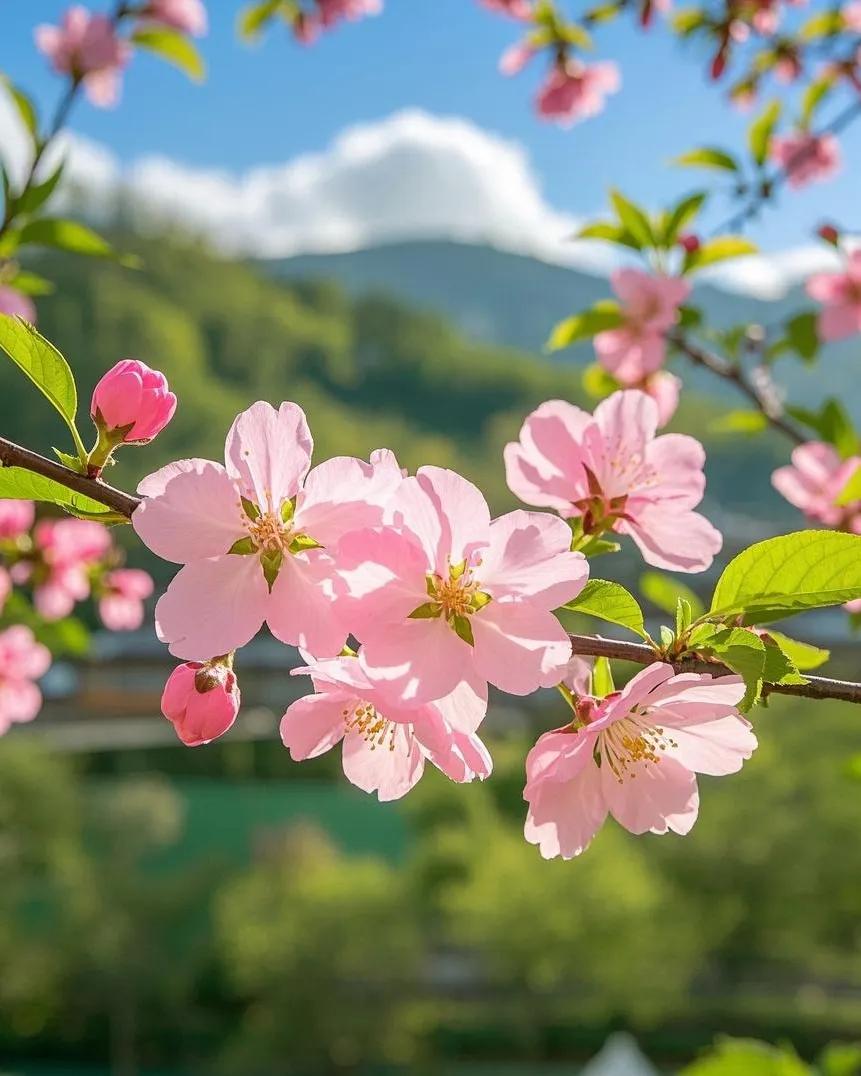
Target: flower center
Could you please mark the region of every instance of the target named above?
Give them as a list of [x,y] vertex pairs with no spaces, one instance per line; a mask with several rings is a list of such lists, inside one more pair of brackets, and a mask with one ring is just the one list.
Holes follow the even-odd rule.
[[606,763],[618,782],[623,783],[626,777],[632,779],[637,776],[638,763],[660,763],[661,753],[679,745],[666,734],[664,728],[648,725],[646,716],[633,713],[600,732],[596,754],[600,755],[599,765]]
[[447,578],[437,573],[429,573],[426,578],[426,585],[429,601],[416,608],[410,615],[410,619],[434,619],[443,618],[464,641],[474,646],[472,630],[469,618],[492,600],[491,595],[481,590],[479,582],[473,574],[472,568],[465,559],[458,565],[450,566]]
[[[372,751],[387,744],[389,751],[395,751],[396,741],[397,723],[385,719],[369,702],[360,701],[352,708],[347,708],[342,711],[347,730],[358,733],[368,744]],[[405,726],[408,738],[410,733]]]
[[248,532],[256,549],[263,553],[288,552],[293,535],[291,528],[283,522],[281,518],[270,511],[259,515],[256,519],[248,521],[247,526]]

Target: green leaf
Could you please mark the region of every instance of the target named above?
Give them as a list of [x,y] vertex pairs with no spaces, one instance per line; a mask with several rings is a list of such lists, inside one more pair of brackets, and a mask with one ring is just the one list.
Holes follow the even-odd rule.
[[835,35],[844,29],[844,21],[839,11],[832,10],[818,13],[814,15],[804,23],[799,32],[800,38],[804,41],[811,41]]
[[720,1041],[714,1049],[682,1070],[680,1076],[811,1076],[808,1066],[800,1060],[791,1048],[782,1048],[751,1040],[725,1038]]
[[637,242],[639,249],[656,246],[656,242],[648,216],[635,204],[629,200],[618,190],[612,189],[610,193],[610,199],[621,225],[633,238]]
[[65,162],[61,162],[57,168],[42,182],[31,186],[22,192],[16,203],[16,214],[32,214],[39,210],[50,198],[58,186],[64,172]]
[[817,1066],[823,1076],[858,1076],[861,1071],[861,1044],[855,1043],[830,1043],[822,1052],[817,1060]]
[[861,468],[858,468],[850,477],[838,496],[836,504],[842,507],[857,501],[861,500]]
[[30,222],[24,226],[19,235],[20,245],[29,244],[53,247],[82,255],[98,257],[109,257],[113,253],[110,244],[90,228],[76,221],[53,218],[44,218]]
[[87,518],[105,516],[113,516],[113,512],[103,504],[85,495],[73,492],[58,482],[18,467],[0,467],[0,499],[27,499],[57,505],[73,514],[85,514]]
[[53,450],[59,461],[65,466],[78,473],[86,473],[86,461],[83,462],[76,456],[55,448]]
[[603,399],[619,388],[618,382],[598,363],[593,363],[583,370],[581,381],[584,391],[591,397],[595,399]]
[[662,238],[664,245],[669,248],[673,245],[678,237],[684,230],[698,215],[707,197],[707,192],[698,192],[683,199],[674,206],[670,213],[663,229]]
[[188,37],[178,31],[165,27],[144,27],[135,31],[131,36],[132,43],[156,55],[181,71],[194,81],[202,82],[206,74],[205,63],[196,47]]
[[751,124],[748,131],[748,145],[754,161],[758,166],[762,166],[767,161],[772,136],[780,118],[781,112],[781,103],[776,100],[769,103],[762,112]]
[[820,667],[830,658],[830,651],[790,637],[769,628],[768,635],[780,648],[792,662],[798,670],[807,671]]
[[622,316],[617,304],[607,302],[559,322],[554,328],[546,345],[546,350],[555,351],[567,347],[580,340],[594,337],[597,333],[617,327],[622,324]]
[[825,77],[812,82],[807,86],[802,97],[802,101],[800,119],[801,125],[804,129],[808,129],[815,112],[834,88],[835,82],[832,77]]
[[716,147],[700,147],[687,152],[675,159],[674,164],[689,167],[700,167],[731,172],[739,172],[739,164],[732,155]]
[[744,679],[746,692],[739,709],[748,710],[761,695],[766,659],[766,647],[762,639],[753,632],[742,628],[728,628],[714,634],[705,645],[700,648],[702,652],[717,659]]
[[592,672],[592,693],[597,698],[602,698],[610,694],[615,691],[615,685],[612,673],[610,662],[607,658],[601,657],[595,660]]
[[585,226],[572,237],[578,239],[598,239],[639,250],[641,245],[627,229],[613,222],[597,221]]
[[79,455],[83,458],[85,451],[75,424],[77,405],[77,392],[72,371],[62,354],[33,327],[21,319],[0,315],[0,347],[37,387],[61,415],[69,428]]
[[11,281],[12,285],[19,291],[30,296],[39,296],[51,294],[56,290],[53,283],[34,273],[27,271],[18,271]]
[[38,138],[38,115],[35,105],[29,96],[6,77],[2,75],[2,81],[5,85],[7,91],[12,100],[25,127],[35,143]]
[[264,27],[278,12],[282,5],[281,0],[263,0],[263,2],[251,4],[240,12],[238,23],[238,30],[239,36],[247,40],[258,38]]
[[703,319],[702,311],[699,308],[686,305],[682,305],[678,310],[679,320],[679,326],[684,329],[695,329],[701,326]]
[[765,647],[765,662],[763,672],[763,681],[768,684],[801,685],[808,682],[806,678],[802,676],[794,662],[773,637],[768,634],[759,636]]
[[684,272],[694,272],[713,264],[738,257],[752,254],[757,252],[758,248],[753,242],[740,236],[727,235],[717,237],[704,243],[696,250],[686,255],[684,262]]
[[671,616],[675,613],[678,601],[682,599],[688,603],[695,618],[699,618],[705,610],[704,604],[695,592],[683,582],[657,571],[651,570],[645,572],[640,576],[639,587],[644,597],[660,610]]
[[677,638],[681,638],[691,625],[693,618],[692,609],[690,603],[685,599],[680,596],[677,600],[675,615],[676,628],[675,629]]
[[844,458],[855,455],[859,447],[859,440],[851,419],[842,403],[832,398],[827,401],[818,413],[794,406],[787,407],[787,413],[798,422],[815,431],[821,439],[833,444]]
[[760,542],[743,551],[730,562],[719,579],[713,596],[709,615],[716,618],[743,616],[743,623],[756,624],[794,615],[809,609],[841,604],[861,596],[861,537],[846,533],[818,530],[797,532]]
[[645,631],[642,610],[634,597],[621,585],[615,582],[594,579],[589,581],[579,595],[562,608],[569,611],[589,615],[628,629],[645,638]]
[[820,344],[817,328],[817,314],[813,311],[799,313],[786,323],[786,339],[791,348],[803,359],[808,362],[812,361],[818,353]]
[[758,434],[768,429],[768,418],[760,411],[737,410],[728,413],[712,421],[708,427],[710,432],[721,434],[733,433]]

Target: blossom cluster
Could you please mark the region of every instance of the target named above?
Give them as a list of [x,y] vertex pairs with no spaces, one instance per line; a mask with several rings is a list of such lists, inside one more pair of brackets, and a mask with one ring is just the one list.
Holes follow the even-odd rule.
[[[656,434],[659,408],[646,392],[629,390],[616,393],[590,414],[562,401],[547,402],[526,419],[519,438],[505,449],[508,485],[525,503],[554,512],[515,510],[493,519],[481,490],[453,471],[428,465],[409,476],[389,450],[374,451],[368,461],[340,456],[311,467],[313,440],[302,408],[257,402],[237,417],[226,438],[224,463],[192,458],[170,464],[141,481],[132,526],[149,550],[181,567],[155,608],[156,632],[180,663],[165,686],[161,707],[185,745],[200,746],[226,733],[237,718],[241,699],[234,659],[265,624],[277,640],[300,649],[303,664],[292,673],[309,677],[313,691],[286,708],[280,737],[295,760],[311,759],[341,744],[343,769],[350,782],[386,801],[402,797],[416,784],[428,762],[457,783],[489,776],[493,763],[478,732],[487,712],[489,685],[519,697],[560,684],[574,714],[567,726],[538,740],[527,767],[528,835],[548,855],[575,855],[609,811],[632,832],[686,832],[696,815],[694,772],[732,773],[756,744],[737,708],[745,689],[738,677],[678,676],[665,664],[646,670],[620,695],[594,700],[556,611],[582,593],[590,568],[579,547],[605,532],[631,536],[649,563],[684,571],[703,570],[721,546],[721,536],[694,508],[704,495],[703,452],[694,438]],[[597,796],[605,806],[590,806],[591,832],[585,837],[577,799]]]

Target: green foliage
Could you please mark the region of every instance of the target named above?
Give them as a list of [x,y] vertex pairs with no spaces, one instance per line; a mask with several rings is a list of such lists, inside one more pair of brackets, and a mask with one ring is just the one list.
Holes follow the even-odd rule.
[[686,584],[675,578],[654,570],[650,570],[640,575],[639,588],[643,596],[660,610],[674,616],[679,599],[687,602],[695,619],[700,617],[705,610],[703,603],[695,592]]
[[818,412],[794,406],[787,408],[787,413],[795,420],[813,430],[821,439],[833,444],[844,458],[856,454],[859,444],[859,439],[853,423],[846,409],[840,401],[832,398],[826,401]]
[[619,224],[636,242],[640,250],[656,246],[656,239],[648,215],[638,206],[625,197],[619,190],[610,190],[610,201],[616,213]]
[[712,147],[702,147],[687,152],[678,157],[674,163],[681,166],[700,167],[724,171],[735,172],[739,171],[739,164],[732,155],[718,148]]
[[243,9],[240,13],[238,23],[238,34],[247,40],[253,40],[257,38],[271,19],[285,8],[284,0],[261,0],[261,2],[253,3]]
[[738,257],[755,253],[758,249],[755,243],[740,236],[726,235],[711,239],[701,244],[696,250],[686,253],[683,270],[686,273],[693,273],[707,266]]
[[707,1055],[684,1069],[681,1076],[811,1076],[811,1070],[797,1055],[791,1047],[775,1047],[765,1043],[740,1039],[724,1039]]
[[77,254],[95,257],[110,257],[113,253],[110,244],[89,227],[77,221],[54,218],[40,218],[25,225],[18,234],[18,241],[21,246],[29,245],[51,247]]
[[760,411],[737,410],[728,412],[713,421],[709,428],[711,432],[721,434],[760,434],[769,428],[768,418]]
[[861,536],[822,530],[797,532],[760,542],[743,551],[729,563],[717,583],[708,616],[716,618],[742,617],[747,624],[764,623],[796,614],[808,609],[837,605],[861,596]]
[[206,75],[205,63],[198,50],[187,35],[166,27],[140,27],[130,37],[134,45],[152,53],[179,69],[195,82],[203,81]]
[[564,319],[555,326],[546,345],[546,350],[553,352],[569,346],[578,341],[594,337],[597,333],[616,328],[622,324],[622,315],[618,304],[612,301],[607,301],[596,305],[591,309]]
[[585,614],[626,628],[643,638],[645,634],[642,610],[634,597],[619,583],[598,579],[591,579],[578,596],[563,607],[567,611]]
[[748,131],[748,142],[751,155],[754,161],[761,168],[767,160],[772,137],[781,115],[781,105],[779,101],[775,100],[766,105],[762,112],[751,124]]

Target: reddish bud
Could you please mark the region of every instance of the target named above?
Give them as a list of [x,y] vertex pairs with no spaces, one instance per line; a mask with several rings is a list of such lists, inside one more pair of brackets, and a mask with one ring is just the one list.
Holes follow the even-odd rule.
[[687,254],[692,254],[699,250],[701,246],[701,241],[697,235],[690,233],[686,233],[678,237],[677,243]]
[[210,742],[227,732],[234,722],[240,708],[240,693],[237,679],[232,669],[222,663],[187,662],[174,669],[167,682],[161,700],[162,713],[173,725],[181,741],[188,746],[197,746]]
[[822,224],[817,230],[817,235],[824,241],[833,246],[839,245],[840,234],[837,228],[831,224]]

